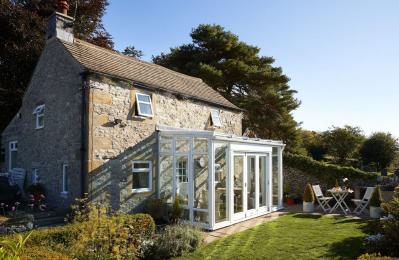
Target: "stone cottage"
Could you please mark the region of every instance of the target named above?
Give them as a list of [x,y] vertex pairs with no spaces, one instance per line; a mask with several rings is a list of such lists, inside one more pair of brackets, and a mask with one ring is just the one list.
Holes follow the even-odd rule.
[[242,137],[242,110],[227,100],[200,79],[185,75],[154,64],[134,59],[75,38],[73,32],[73,19],[67,15],[65,9],[60,13],[56,12],[49,19],[45,46],[23,99],[21,108],[2,134],[2,147],[5,151],[5,165],[8,171],[18,167],[26,171],[28,183],[41,183],[45,186],[49,206],[58,211],[65,211],[75,199],[87,193],[91,200],[103,199],[106,193],[113,208],[123,212],[137,212],[149,197],[163,197],[170,202],[177,196],[183,198],[184,217],[187,221],[203,223],[206,228],[214,229],[248,218],[267,213],[282,207],[282,142]]

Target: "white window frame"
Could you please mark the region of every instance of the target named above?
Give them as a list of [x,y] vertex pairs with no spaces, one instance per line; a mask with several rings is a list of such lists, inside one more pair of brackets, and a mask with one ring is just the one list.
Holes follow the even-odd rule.
[[39,169],[37,167],[33,167],[31,172],[32,174],[31,181],[33,185],[35,185],[40,182],[38,180],[39,178]]
[[212,126],[217,127],[222,127],[222,124],[220,114],[220,110],[211,110],[211,116]]
[[[188,183],[188,157],[187,160],[183,161],[177,161],[176,164],[176,178],[178,179],[179,183]],[[183,162],[185,163],[185,167],[181,167],[180,163],[181,163]],[[186,173],[184,174],[180,174],[180,171],[184,171]]]
[[16,151],[18,154],[18,141],[10,141],[9,144],[9,149],[8,168],[9,170],[13,169],[12,166],[12,156],[11,156],[13,151]]
[[[153,117],[153,113],[154,113],[153,109],[151,96],[147,94],[140,93],[136,93],[136,102],[138,111],[138,115],[140,116],[147,117]],[[145,104],[150,105],[151,110],[151,114],[148,114],[141,111],[140,104]],[[149,102],[139,100],[139,96],[145,96],[149,98]]]
[[[36,107],[33,113],[35,116],[35,125],[36,125],[35,129],[40,129],[44,128],[44,123],[45,105],[43,104]],[[39,119],[42,118],[43,118],[42,123],[40,126]]]
[[69,181],[69,165],[66,163],[65,162],[62,166],[62,175],[61,190],[61,194],[63,195],[67,195],[69,192],[69,188],[67,184],[69,184],[68,179]]
[[[132,164],[132,192],[134,193],[151,192],[152,190],[152,161],[133,161]],[[135,189],[133,188],[134,178],[135,173],[141,173],[143,172],[147,172],[149,176],[148,175],[149,180],[148,187],[144,188],[139,188]],[[135,164],[148,164],[148,168],[134,168]]]

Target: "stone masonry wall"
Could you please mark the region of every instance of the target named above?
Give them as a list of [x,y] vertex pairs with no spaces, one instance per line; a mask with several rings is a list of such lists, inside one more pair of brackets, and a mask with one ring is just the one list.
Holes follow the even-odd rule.
[[[81,179],[80,148],[81,129],[80,125],[81,91],[82,82],[79,73],[83,70],[71,57],[58,40],[50,39],[47,43],[41,56],[24,97],[19,112],[19,116],[15,116],[2,134],[2,145],[5,149],[6,164],[8,168],[9,154],[8,145],[10,141],[18,141],[18,157],[17,166],[26,170],[28,185],[31,180],[32,168],[38,168],[40,180],[44,185],[46,190],[46,200],[50,207],[56,210],[67,209],[72,201],[81,194],[80,183]],[[45,103],[44,128],[35,130],[35,116],[33,112],[36,107]],[[69,168],[69,194],[61,194],[62,186],[62,166],[65,162]]]
[[[187,99],[178,98],[171,94],[145,90],[124,82],[111,80],[105,77],[91,76],[90,80],[89,131],[89,193],[92,200],[100,200],[107,197],[114,209],[126,212],[135,212],[139,210],[142,203],[146,198],[156,195],[157,187],[157,154],[156,129],[157,124],[174,127],[195,129],[199,130],[210,129],[210,115],[211,109],[219,109],[223,127],[213,130],[234,134],[241,135],[241,113],[223,109]],[[151,160],[153,167],[152,191],[145,193],[132,193],[132,164],[132,160]],[[144,93],[151,95],[154,113],[154,118],[143,118],[136,116],[136,102],[135,97],[137,92]]]

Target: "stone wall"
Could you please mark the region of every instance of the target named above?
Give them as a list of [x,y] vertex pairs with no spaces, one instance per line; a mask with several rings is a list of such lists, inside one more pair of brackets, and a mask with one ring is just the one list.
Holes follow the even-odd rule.
[[[26,170],[28,184],[31,180],[32,168],[38,168],[41,182],[45,184],[47,198],[50,208],[63,209],[68,207],[75,197],[80,196],[81,191],[80,187],[81,179],[80,149],[81,127],[80,117],[81,105],[81,90],[82,82],[79,73],[83,70],[70,55],[59,41],[51,38],[47,43],[37,65],[27,90],[24,96],[20,110],[2,134],[2,145],[5,149],[6,164],[8,168],[9,154],[8,145],[10,141],[18,141],[18,157],[17,166]],[[35,130],[35,116],[33,112],[37,106],[45,103],[44,128]],[[62,166],[65,162],[69,167],[69,195],[61,195],[62,186]]]
[[[89,175],[89,193],[92,200],[101,200],[107,195],[108,199],[115,210],[126,212],[134,212],[139,210],[142,203],[147,197],[156,196],[158,175],[157,170],[157,153],[156,124],[174,127],[201,130],[212,130],[234,134],[241,135],[241,112],[231,111],[188,99],[177,97],[169,93],[146,90],[125,82],[93,75],[89,81],[90,89],[89,100],[89,159],[88,163]],[[151,160],[153,167],[153,183],[151,192],[137,193],[132,192],[132,160]],[[137,116],[135,98],[137,92],[149,94],[152,99],[154,118],[145,118]],[[212,129],[210,122],[210,113],[212,109],[219,109],[223,127]]]

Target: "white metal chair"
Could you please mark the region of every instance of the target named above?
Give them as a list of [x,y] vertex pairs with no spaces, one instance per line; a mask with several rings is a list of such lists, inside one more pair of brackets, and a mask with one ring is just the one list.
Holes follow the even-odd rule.
[[374,191],[375,189],[375,187],[367,187],[366,191],[362,199],[352,199],[352,200],[356,205],[357,206],[353,212],[354,213],[358,215],[359,215],[364,212],[362,211],[367,211],[367,207]]
[[314,193],[319,205],[318,207],[322,209],[325,212],[327,212],[331,210],[331,206],[329,205],[329,201],[334,198],[332,197],[325,197],[323,194],[321,189],[319,185],[312,185],[312,186]]

